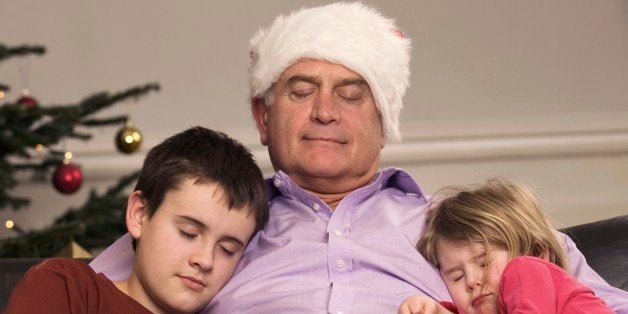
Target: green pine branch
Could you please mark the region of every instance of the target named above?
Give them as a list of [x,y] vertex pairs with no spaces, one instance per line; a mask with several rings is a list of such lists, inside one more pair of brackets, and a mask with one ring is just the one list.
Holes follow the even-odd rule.
[[[88,140],[92,137],[89,129],[111,125],[123,125],[129,118],[123,114],[97,118],[95,114],[120,102],[129,99],[136,99],[161,88],[156,82],[130,88],[116,93],[99,92],[74,103],[55,105],[38,105],[30,108],[14,102],[0,103],[0,210],[8,208],[19,209],[28,205],[30,200],[25,197],[14,196],[11,192],[19,183],[15,176],[20,172],[32,173],[34,179],[43,180],[48,178],[52,168],[60,164],[64,152],[55,146],[64,139],[69,138]],[[48,257],[54,255],[71,241],[76,241],[86,249],[107,246],[125,232],[125,214],[127,197],[125,193],[140,173],[136,172],[120,179],[118,183],[102,193],[91,190],[88,198],[82,206],[69,209],[61,215],[48,227],[38,230],[25,231],[19,224],[13,227],[18,236],[0,240],[0,257]],[[0,43],[0,62],[10,58],[29,55],[42,55],[47,51],[43,46],[33,45],[24,45],[12,47]],[[47,148],[46,154],[38,153],[33,149],[38,143]],[[9,85],[0,83],[0,91],[6,91],[10,89]]]
[[[0,258],[39,257],[49,257],[53,256],[72,240],[88,250],[109,245],[126,232],[125,217],[127,197],[125,192],[128,188],[139,176],[139,170],[129,175],[122,177],[118,182],[100,195],[93,189],[85,203],[80,208],[71,208],[54,220],[53,224],[40,230],[24,232],[15,237],[0,240]],[[18,225],[16,229],[22,229]]]
[[24,45],[13,47],[9,47],[5,45],[0,43],[0,61],[13,57],[19,56],[32,55],[41,55],[45,54],[46,50],[44,46],[38,45]]
[[118,116],[102,118],[94,118],[94,114],[119,102],[132,98],[136,99],[150,92],[158,91],[161,87],[156,82],[143,85],[132,87],[120,92],[114,93],[101,92],[88,97],[76,104],[56,106],[39,106],[28,108],[16,103],[3,104],[0,108],[0,159],[10,166],[0,168],[0,191],[0,209],[9,208],[19,209],[29,204],[27,200],[13,196],[5,190],[13,189],[18,183],[14,178],[17,170],[28,170],[40,172],[35,177],[41,177],[54,166],[59,164],[62,158],[62,154],[52,154],[51,158],[40,161],[36,161],[32,148],[39,144],[49,147],[56,145],[65,138],[73,138],[83,140],[88,140],[93,136],[84,129],[109,125],[121,125],[127,120],[126,116]]

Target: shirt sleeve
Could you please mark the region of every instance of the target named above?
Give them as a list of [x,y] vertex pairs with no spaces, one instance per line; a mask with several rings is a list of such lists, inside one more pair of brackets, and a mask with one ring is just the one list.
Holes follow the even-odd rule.
[[569,268],[569,272],[579,281],[593,290],[596,295],[604,300],[609,307],[619,314],[628,314],[628,292],[622,290],[611,286],[594,271],[587,263],[584,256],[582,254],[577,248],[574,242],[566,235],[560,233],[560,237],[563,239],[568,260]]
[[67,283],[64,278],[53,272],[41,267],[42,264],[38,264],[30,269],[17,284],[10,295],[7,306],[5,310],[7,314],[16,313],[71,313]]
[[551,275],[546,267],[541,264],[535,263],[531,263],[516,259],[509,263],[504,271],[500,285],[500,298],[499,303],[501,309],[505,309],[505,313],[552,313],[556,312],[556,298],[555,289]]
[[511,261],[504,271],[500,288],[500,308],[507,313],[572,313],[576,314],[583,313],[613,313],[602,300],[594,294],[592,290],[581,283],[557,266],[547,261],[532,257],[520,257]]

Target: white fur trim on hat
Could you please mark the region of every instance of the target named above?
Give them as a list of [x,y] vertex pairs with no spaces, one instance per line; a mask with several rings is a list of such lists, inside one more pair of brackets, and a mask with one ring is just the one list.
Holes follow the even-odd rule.
[[251,64],[249,70],[249,80],[252,97],[262,97],[283,72],[287,68],[302,58],[317,59],[340,64],[362,76],[368,83],[381,116],[384,133],[388,141],[400,141],[399,120],[403,97],[409,84],[409,64],[410,40],[403,35],[395,25],[393,20],[386,18],[373,8],[357,2],[351,3],[342,2],[314,8],[303,8],[287,16],[279,15],[268,29],[260,29],[250,40]]

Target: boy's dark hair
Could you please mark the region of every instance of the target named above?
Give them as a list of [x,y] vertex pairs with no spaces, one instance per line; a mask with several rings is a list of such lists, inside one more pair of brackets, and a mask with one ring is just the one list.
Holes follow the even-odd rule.
[[135,187],[135,191],[141,191],[142,197],[146,203],[149,219],[153,215],[162,203],[167,192],[178,188],[182,181],[189,178],[196,179],[196,182],[210,182],[217,183],[224,189],[229,209],[248,209],[249,215],[253,215],[256,225],[255,231],[261,230],[268,221],[268,198],[262,174],[249,150],[237,141],[230,138],[223,133],[196,126],[168,138],[150,150],[144,161],[138,181]]

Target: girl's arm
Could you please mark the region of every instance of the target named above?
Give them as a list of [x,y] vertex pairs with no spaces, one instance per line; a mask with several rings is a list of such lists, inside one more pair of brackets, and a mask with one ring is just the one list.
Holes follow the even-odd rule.
[[414,296],[407,298],[400,306],[398,310],[398,314],[448,314],[455,313],[448,310],[439,303],[433,299],[425,295],[414,295]]

